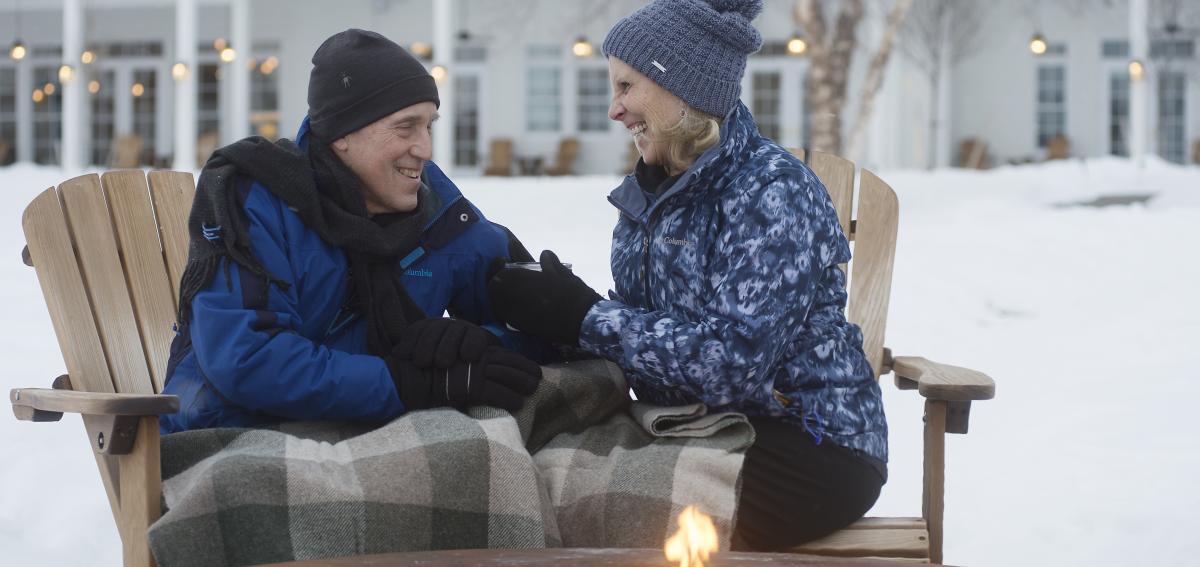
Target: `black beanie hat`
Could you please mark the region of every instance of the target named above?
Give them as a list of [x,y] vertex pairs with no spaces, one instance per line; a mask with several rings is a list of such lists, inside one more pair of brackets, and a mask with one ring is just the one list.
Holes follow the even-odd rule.
[[440,106],[437,88],[434,80],[421,63],[399,45],[377,33],[356,29],[350,29],[334,35],[324,41],[314,54],[308,92],[310,127],[315,136],[327,142],[338,139],[397,111],[417,103],[428,101]]

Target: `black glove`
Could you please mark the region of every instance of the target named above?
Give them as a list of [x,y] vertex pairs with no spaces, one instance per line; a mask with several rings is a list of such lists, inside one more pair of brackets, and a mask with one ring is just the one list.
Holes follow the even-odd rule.
[[603,298],[560,263],[554,252],[547,250],[542,252],[540,260],[541,271],[512,268],[506,268],[496,271],[489,280],[489,295],[493,310],[499,319],[522,331],[550,341],[578,347],[581,323],[584,317],[594,304]]
[[475,405],[486,405],[515,412],[523,406],[525,398],[535,391],[542,378],[541,366],[521,355],[498,346],[488,346],[477,362],[458,361],[448,368],[425,368],[417,366],[410,360],[393,355],[386,357],[399,397],[409,411],[439,407],[449,407],[460,409]]
[[499,339],[484,328],[464,320],[451,318],[436,318],[416,321],[405,328],[398,343],[394,347],[393,356],[406,360],[421,368],[449,368],[459,362],[478,362],[487,347],[500,345]]

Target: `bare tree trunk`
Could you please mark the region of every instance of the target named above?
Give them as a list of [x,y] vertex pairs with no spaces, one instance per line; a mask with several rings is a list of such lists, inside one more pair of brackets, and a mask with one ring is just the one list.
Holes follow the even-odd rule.
[[808,142],[809,148],[835,153],[842,152],[841,115],[846,99],[846,87],[851,59],[856,43],[856,29],[863,16],[862,0],[843,0],[832,38],[828,37],[822,6],[820,0],[798,0],[795,6],[794,15],[796,22],[804,28],[810,39],[810,64],[804,86],[805,96],[809,104],[809,115],[811,138]]
[[884,74],[892,52],[894,41],[914,0],[897,0],[889,14],[884,32],[879,46],[871,62],[859,99],[859,107],[855,124],[850,135],[847,156],[854,161],[859,161],[866,129],[873,114],[875,99],[882,86]]
[[934,169],[937,163],[939,116],[941,73],[941,68],[939,65],[929,76],[931,89],[930,90],[931,98],[929,127],[927,133],[929,137],[927,144],[928,153],[927,158],[927,169]]

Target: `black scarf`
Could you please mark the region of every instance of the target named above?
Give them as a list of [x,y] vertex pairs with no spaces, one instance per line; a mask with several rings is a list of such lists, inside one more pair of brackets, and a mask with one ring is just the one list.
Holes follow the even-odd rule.
[[[412,212],[369,217],[357,176],[336,157],[328,145],[312,138],[306,152],[287,139],[273,143],[261,137],[251,137],[217,150],[205,165],[200,177],[188,223],[190,242],[188,261],[180,282],[179,322],[185,326],[190,319],[191,303],[196,293],[210,282],[222,257],[236,263],[243,269],[273,285],[285,290],[291,285],[272,276],[252,254],[246,222],[237,185],[255,179],[297,213],[305,225],[331,245],[345,250],[352,284],[346,305],[366,318],[369,353],[387,355],[408,323],[426,317],[402,286],[397,271],[397,258],[417,248],[426,217],[424,206]],[[421,200],[426,202],[429,191],[422,191]],[[228,281],[230,262],[224,264]]]

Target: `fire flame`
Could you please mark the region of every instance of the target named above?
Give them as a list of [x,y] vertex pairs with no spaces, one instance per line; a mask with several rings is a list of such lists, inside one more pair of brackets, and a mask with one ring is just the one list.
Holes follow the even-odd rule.
[[703,567],[710,554],[719,548],[717,533],[715,526],[709,516],[701,512],[694,506],[687,506],[679,516],[679,529],[665,542],[664,551],[667,559],[671,561],[678,561],[680,567]]

